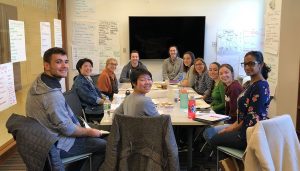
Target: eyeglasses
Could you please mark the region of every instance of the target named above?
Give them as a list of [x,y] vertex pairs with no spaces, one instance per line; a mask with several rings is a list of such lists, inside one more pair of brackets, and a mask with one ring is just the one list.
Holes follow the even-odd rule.
[[259,64],[259,62],[255,61],[249,61],[251,62],[243,63],[245,62],[241,63],[241,67],[246,67],[248,64],[249,67],[253,67],[257,64]]
[[197,64],[193,64],[196,66],[200,66],[205,65],[203,63],[199,63]]
[[119,64],[115,63],[108,63],[111,65],[117,66]]

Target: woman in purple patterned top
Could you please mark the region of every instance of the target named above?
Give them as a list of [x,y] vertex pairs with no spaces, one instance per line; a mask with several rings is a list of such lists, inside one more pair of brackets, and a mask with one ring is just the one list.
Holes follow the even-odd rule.
[[266,80],[268,77],[268,72],[270,72],[270,68],[264,63],[262,53],[258,51],[250,51],[245,55],[243,64],[241,63],[247,75],[251,77],[250,84],[240,95],[238,99],[238,120],[231,125],[225,126],[221,129],[217,129],[213,127],[206,129],[204,133],[204,137],[210,145],[216,146],[221,145],[234,148],[245,149],[247,144],[246,141],[246,130],[247,128],[255,125],[259,120],[263,120],[267,118],[267,116],[270,100],[270,95],[268,82]]

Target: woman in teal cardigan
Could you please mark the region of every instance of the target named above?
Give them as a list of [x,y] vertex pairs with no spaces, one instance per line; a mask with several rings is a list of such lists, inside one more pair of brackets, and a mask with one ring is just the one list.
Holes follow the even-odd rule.
[[210,64],[208,73],[210,77],[210,78],[214,80],[214,84],[211,95],[212,99],[212,101],[211,106],[214,112],[220,114],[224,114],[225,112],[225,90],[223,82],[219,80],[219,72],[220,64],[216,62],[214,62]]

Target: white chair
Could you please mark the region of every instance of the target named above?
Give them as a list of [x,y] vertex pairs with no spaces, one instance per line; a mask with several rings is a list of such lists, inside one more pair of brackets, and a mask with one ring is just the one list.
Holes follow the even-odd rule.
[[247,129],[247,145],[245,156],[245,171],[256,170],[279,170],[300,171],[300,146],[298,138],[290,115],[286,114],[287,115],[283,115],[259,122],[253,127]]
[[222,152],[237,159],[244,161],[245,167],[245,171],[258,170],[262,170],[262,168],[269,170],[285,170],[298,171],[300,168],[300,146],[293,123],[289,114],[280,116],[258,122],[256,125],[247,129],[247,147],[245,151],[227,147],[221,146],[217,146],[217,170],[219,167],[218,163],[219,159],[219,152]]

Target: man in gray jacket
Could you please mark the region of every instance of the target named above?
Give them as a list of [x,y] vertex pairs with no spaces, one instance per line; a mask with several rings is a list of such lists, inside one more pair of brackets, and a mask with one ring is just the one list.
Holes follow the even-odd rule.
[[141,69],[146,69],[147,71],[147,68],[143,63],[139,61],[139,52],[135,50],[132,50],[130,56],[130,60],[128,64],[123,67],[120,77],[119,81],[121,82],[119,83],[130,83],[130,75],[132,71],[139,68],[139,69],[143,68]]
[[177,82],[181,81],[183,78],[183,59],[181,59],[178,52],[178,48],[174,45],[171,45],[169,48],[169,53],[170,57],[164,60],[163,63],[162,68],[162,72],[163,80],[169,80]]
[[[69,68],[68,59],[65,51],[61,48],[54,47],[49,49],[45,52],[43,57],[44,67],[44,72],[37,77],[28,92],[26,104],[26,112],[27,116],[34,118],[50,132],[57,136],[58,140],[56,144],[57,151],[60,155],[61,158],[69,157],[87,153],[93,153],[92,159],[93,166],[93,170],[98,170],[104,159],[106,143],[104,139],[98,138],[102,135],[100,130],[89,128],[85,128],[81,127],[77,119],[69,106],[66,102],[61,90],[61,86],[59,80],[66,77]],[[87,160],[82,167],[81,170],[88,170],[89,166]]]

